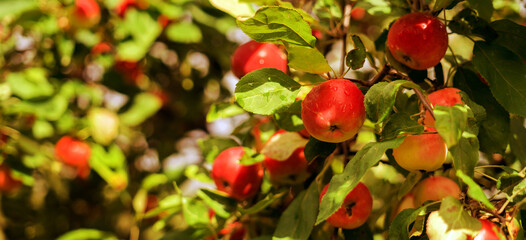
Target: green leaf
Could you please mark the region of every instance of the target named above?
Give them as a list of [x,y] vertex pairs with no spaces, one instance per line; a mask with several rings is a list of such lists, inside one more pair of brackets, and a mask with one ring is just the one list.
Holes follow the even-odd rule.
[[166,29],[166,35],[168,39],[174,42],[183,43],[197,43],[201,42],[202,38],[202,34],[200,28],[196,25],[190,22],[180,22],[174,23],[169,25]]
[[457,177],[459,177],[468,187],[467,195],[478,201],[483,203],[488,209],[492,210],[496,209],[495,208],[488,199],[484,193],[481,187],[470,177],[465,174],[460,170],[457,170],[456,173]]
[[518,158],[522,165],[522,166],[526,166],[526,148],[523,146],[526,146],[526,128],[525,119],[517,116],[512,116],[510,123],[510,144],[511,152]]
[[29,68],[21,72],[14,72],[7,74],[6,81],[9,85],[11,89],[11,93],[24,99],[33,99],[41,97],[46,97],[51,96],[54,92],[53,86],[48,82],[46,74],[46,70],[42,68]]
[[505,47],[512,51],[516,54],[520,56],[522,60],[526,60],[526,41],[523,40],[526,39],[526,27],[522,25],[516,23],[508,19],[504,19],[496,21],[490,23],[491,26],[498,34],[497,40],[496,38],[494,42]]
[[228,218],[231,214],[224,205],[219,202],[215,200],[206,193],[201,189],[197,192],[197,196],[201,199],[202,199],[204,203],[210,207],[217,215],[223,218]]
[[388,118],[386,123],[381,133],[382,139],[390,139],[395,138],[405,133],[415,133],[419,134],[424,132],[424,126],[418,123],[418,119],[413,117],[409,113],[403,112],[397,112],[392,115]]
[[246,112],[238,105],[233,103],[215,103],[210,106],[210,108],[206,117],[206,121],[208,122],[212,122],[219,119],[227,118],[235,116]]
[[270,115],[285,109],[292,104],[293,104],[301,86],[301,85],[293,80],[287,75],[281,71],[273,68],[263,68],[251,72],[245,75],[236,85],[235,94],[236,100],[242,108],[249,112],[265,115]]
[[160,34],[162,30],[160,25],[146,12],[133,9],[127,10],[125,18],[122,24],[118,24],[118,29],[116,29],[117,38],[122,39],[126,38],[130,34],[132,39],[120,42],[117,48],[117,55],[121,60],[134,61],[138,61],[144,57],[155,40]]
[[462,133],[468,129],[468,118],[474,116],[470,108],[466,105],[460,105],[458,104],[454,106],[448,106],[436,105],[433,111],[435,118],[435,127],[439,133],[446,143],[449,148],[457,144],[462,135]]
[[389,239],[394,240],[405,240],[409,239],[409,228],[411,223],[412,223],[419,217],[436,210],[439,206],[437,202],[435,202],[423,206],[416,209],[406,209],[399,213],[392,222],[389,228]]
[[472,217],[463,209],[462,205],[459,200],[452,196],[448,196],[442,200],[442,202],[438,214],[444,221],[448,225],[446,231],[460,231],[469,235],[473,235],[479,232],[482,226],[480,222],[476,218]]
[[261,162],[265,159],[265,156],[262,154],[260,154],[256,151],[250,148],[244,147],[244,153],[242,157],[239,161],[240,164],[245,165],[252,165]]
[[296,101],[286,109],[281,111],[278,113],[274,114],[274,118],[280,128],[290,132],[300,131],[305,128],[304,127],[303,122],[301,118],[301,101]]
[[94,229],[87,229],[81,228],[83,229],[78,229],[70,231],[64,234],[57,238],[57,240],[76,240],[80,239],[91,240],[117,240],[118,238],[111,233],[98,230]]
[[209,218],[208,209],[203,203],[194,199],[183,199],[183,215],[186,222],[189,226],[198,227],[204,227],[208,226],[209,222]]
[[210,0],[210,3],[215,7],[229,14],[235,18],[240,17],[249,17],[253,15],[254,14],[254,10],[251,5],[250,3],[243,3],[243,0]]
[[313,181],[307,190],[305,190],[298,194],[283,213],[280,218],[273,236],[272,240],[304,240],[308,239],[313,228],[318,210],[319,200],[319,192],[317,182]]
[[479,143],[476,135],[467,132],[463,132],[462,137],[459,141],[457,145],[454,146],[449,149],[451,154],[453,158],[453,164],[456,170],[461,170],[469,176],[474,176],[474,169],[478,161],[479,157]]
[[310,47],[314,47],[316,39],[312,34],[309,24],[302,18],[301,14],[294,10],[282,7],[262,7],[257,11],[253,17],[246,19],[237,19],[238,26],[251,38],[259,42],[281,43],[285,42],[293,45]]
[[[526,195],[526,179],[518,174],[519,173],[514,173],[510,174],[505,174],[499,177],[496,187],[504,192],[508,195],[508,197],[514,196],[515,197],[511,199],[511,202],[518,202],[522,200]],[[519,197],[519,199],[516,198]]]
[[454,86],[466,93],[469,97],[479,104],[483,106],[486,111],[486,119],[481,122],[478,136],[481,151],[491,154],[494,153],[504,153],[509,141],[510,131],[510,117],[506,110],[496,101],[487,85],[483,83],[478,75],[467,68],[459,67],[456,72],[453,80]]
[[68,108],[68,100],[61,95],[55,95],[54,97],[46,101],[40,102],[35,102],[25,101],[14,103],[16,104],[6,106],[4,114],[11,114],[24,113],[35,114],[39,118],[48,119],[46,120],[55,121],[61,118],[61,117]]
[[309,141],[306,145],[304,151],[306,160],[310,162],[318,158],[324,159],[334,152],[335,148],[336,150],[337,144],[335,143],[331,143],[320,141],[313,137],[310,137]]
[[488,21],[490,21],[494,9],[492,0],[468,0],[469,5],[478,12],[479,16],[484,19]]
[[320,74],[332,71],[331,67],[330,67],[322,53],[320,53],[318,49],[312,47],[298,46],[286,44],[286,49],[288,53],[288,63],[289,67],[297,70],[306,72],[311,73]]
[[141,185],[141,189],[148,191],[153,188],[163,184],[168,183],[169,179],[168,178],[165,174],[155,173],[147,176],[143,179]]
[[479,72],[489,83],[492,94],[501,105],[508,111],[522,116],[526,116],[526,64],[517,55],[505,48],[498,45],[477,41],[474,47],[474,52],[473,63],[475,67]]
[[372,240],[374,239],[372,230],[371,229],[368,224],[364,224],[359,227],[354,229],[342,229],[342,232],[345,238],[345,240],[359,240],[357,239],[364,240]]
[[381,82],[376,84],[371,87],[365,95],[365,99],[364,99],[367,116],[371,121],[378,123],[384,121],[391,113],[396,100],[397,95],[402,87],[408,88],[412,88],[421,89],[419,86],[412,82],[404,80],[397,80],[389,83]]
[[384,154],[386,150],[398,147],[402,142],[404,137],[382,142],[373,142],[366,145],[352,158],[346,166],[343,173],[334,175],[330,182],[329,187],[320,204],[320,211],[317,218],[316,223],[317,224],[321,223],[334,213],[342,205],[343,201],[349,192],[356,187],[360,180],[367,170],[376,164]]
[[303,147],[307,144],[308,140],[304,139],[299,133],[295,132],[285,132],[271,138],[265,145],[261,151],[261,153],[267,157],[277,160],[285,160],[289,158],[297,148]]
[[36,10],[39,8],[39,2],[36,0],[4,0],[0,1],[0,19],[2,19],[7,16],[12,15],[19,15],[29,11]]
[[254,214],[259,212],[263,210],[271,204],[277,200],[281,198],[286,194],[289,192],[282,192],[277,194],[273,194],[271,193],[266,195],[265,198],[255,204],[254,205],[247,209],[240,209],[241,214],[243,215]]
[[489,24],[486,20],[478,16],[475,11],[469,8],[466,8],[461,11],[448,23],[448,27],[450,28],[452,32],[464,35],[475,35],[483,38],[490,41],[496,38],[498,34]]
[[352,38],[355,48],[348,53],[346,57],[346,65],[352,68],[350,69],[356,70],[361,68],[365,62],[366,56],[366,49],[363,43],[358,35],[352,35]]
[[125,112],[119,115],[120,121],[123,125],[132,126],[136,126],[140,124],[153,115],[160,109],[162,105],[162,101],[154,94],[148,93],[143,92],[135,96],[132,106]]

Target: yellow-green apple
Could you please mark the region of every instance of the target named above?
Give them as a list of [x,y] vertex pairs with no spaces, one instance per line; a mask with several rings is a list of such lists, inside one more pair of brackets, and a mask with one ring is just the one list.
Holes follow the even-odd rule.
[[354,137],[363,124],[365,119],[366,114],[364,104],[364,96],[358,87],[351,81],[344,79],[331,79],[316,86],[310,91],[302,102],[301,116],[306,129],[311,136],[321,141],[337,143],[345,141]]
[[473,237],[468,237],[468,240],[501,240],[506,239],[503,232],[502,231],[497,225],[486,219],[479,219],[479,220],[482,224],[482,228],[478,234]]
[[242,146],[228,148],[220,153],[215,159],[212,167],[211,176],[217,187],[217,189],[224,192],[233,198],[242,201],[254,196],[258,193],[263,178],[264,172],[263,168],[259,162],[251,165],[243,165],[239,162],[244,154],[245,152]]
[[441,136],[437,133],[425,133],[423,134],[406,136],[402,143],[397,147],[393,149],[393,156],[398,165],[409,171],[425,170],[426,171],[433,171],[441,167],[446,159],[448,151],[447,145]]
[[448,36],[445,25],[437,18],[427,14],[418,12],[414,12],[405,15],[396,20],[389,30],[387,40],[387,45],[391,53],[395,59],[413,69],[422,70],[432,67],[438,64],[445,54],[448,46]]
[[240,78],[252,71],[263,68],[275,68],[286,73],[287,71],[287,61],[286,56],[275,44],[269,43],[262,43],[252,40],[239,46],[233,54],[231,61],[231,69],[236,77]]
[[95,25],[100,21],[101,15],[99,6],[95,0],[75,0],[75,5],[72,12],[72,18],[73,24],[79,27],[91,27]]
[[105,145],[109,145],[117,137],[119,130],[119,119],[115,112],[104,108],[92,108],[88,113],[89,128],[92,138],[98,143]]
[[90,170],[89,160],[91,155],[91,150],[89,145],[83,141],[73,138],[69,136],[63,136],[55,145],[55,153],[59,160],[68,165],[74,167],[77,171],[78,175],[82,178],[86,178],[89,174]]
[[[345,198],[343,202],[341,207],[326,220],[330,224],[335,227],[348,229],[352,229],[357,228],[364,224],[367,220],[372,210],[372,197],[368,188],[366,185],[360,182]],[[323,196],[324,196],[328,189],[329,184],[327,184],[322,191],[320,195],[320,204]]]
[[[308,176],[308,163],[305,157],[304,151],[305,147],[303,146],[295,149],[293,153],[288,158],[284,160],[280,160],[274,159],[268,156],[264,158],[263,164],[268,172],[272,181],[280,182],[285,183],[296,183],[304,181]],[[269,140],[269,142],[280,135],[286,132],[285,130],[278,130]]]
[[400,201],[397,206],[396,213],[397,214],[406,209],[414,208],[418,207],[415,204],[415,197],[413,193],[407,193]]
[[[433,92],[428,95],[429,103],[430,101],[431,106],[439,105],[444,106],[453,106],[457,104],[464,104],[459,93],[462,91],[456,88],[449,87],[451,88],[444,88]],[[434,127],[435,121],[431,116],[431,115],[427,110],[425,113],[424,125]]]
[[5,193],[12,193],[14,192],[21,187],[22,183],[22,182],[12,177],[12,173],[11,168],[6,164],[4,163],[0,165],[0,192]]
[[452,180],[446,177],[440,176],[433,176],[426,178],[420,182],[414,187],[413,192],[415,198],[415,202],[416,206],[420,206],[426,201],[439,201],[448,196],[452,196],[458,198],[460,197],[461,191],[458,185]]

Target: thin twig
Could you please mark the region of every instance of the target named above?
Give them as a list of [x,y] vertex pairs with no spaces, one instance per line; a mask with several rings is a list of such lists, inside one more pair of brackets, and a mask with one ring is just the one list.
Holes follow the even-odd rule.
[[342,27],[342,49],[341,64],[340,69],[341,77],[345,76],[343,75],[345,71],[345,62],[347,50],[346,48],[347,44],[347,37],[351,19],[351,13],[352,7],[346,0],[342,0],[342,6],[344,9],[344,15]]
[[385,64],[379,73],[373,77],[369,82],[368,80],[367,86],[371,86],[380,81],[383,80],[384,77],[388,75],[388,74],[391,69],[391,67],[387,64]]
[[434,121],[435,117],[433,112],[433,108],[429,103],[424,95],[419,89],[415,88],[413,89],[418,97],[422,103],[424,107],[430,114]]

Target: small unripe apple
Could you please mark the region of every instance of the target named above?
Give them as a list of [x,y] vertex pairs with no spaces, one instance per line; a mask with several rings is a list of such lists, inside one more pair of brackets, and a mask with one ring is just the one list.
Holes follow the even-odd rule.
[[409,171],[419,171],[417,170],[433,171],[440,168],[446,159],[448,151],[447,145],[441,136],[437,133],[432,133],[428,134],[424,134],[407,136],[399,146],[393,149],[393,156],[396,162],[403,168]]
[[438,19],[430,15],[418,12],[415,12],[404,15],[394,22],[389,31],[387,39],[387,45],[391,53],[395,59],[413,69],[419,70],[423,70],[437,65],[444,56],[448,46],[448,36],[445,25]]
[[252,40],[238,47],[233,54],[231,64],[232,71],[236,77],[240,78],[252,71],[263,68],[275,68],[286,73],[287,71],[287,61],[286,56],[275,44],[269,43],[262,43]]
[[[271,180],[278,182],[289,183],[295,183],[304,181],[308,176],[307,167],[308,169],[308,162],[305,157],[304,151],[305,147],[299,147],[294,151],[290,157],[282,161],[266,157],[263,163],[266,169],[269,173]],[[269,140],[270,141],[275,137],[285,132],[284,130],[280,130],[273,135]]]
[[468,240],[497,240],[506,239],[506,238],[504,234],[500,228],[495,224],[485,219],[479,219],[479,220],[482,224],[482,228],[480,232],[474,237],[468,237]]
[[92,137],[97,143],[104,145],[109,145],[117,137],[119,128],[119,120],[118,116],[114,112],[104,108],[95,108],[88,112],[89,129]]
[[226,193],[233,198],[242,201],[254,196],[258,193],[264,175],[264,171],[260,163],[249,165],[242,165],[239,161],[245,153],[244,148],[242,146],[229,148],[220,153],[215,159],[212,167],[211,176],[217,187],[217,189]]
[[[335,227],[348,229],[352,229],[357,228],[364,224],[367,220],[372,210],[372,197],[369,190],[366,185],[360,182],[345,198],[343,202],[341,207],[326,220],[330,224]],[[322,191],[319,200],[321,204],[322,196],[324,196],[328,189],[329,184],[327,184]]]
[[310,91],[302,102],[301,116],[306,129],[311,136],[321,141],[337,143],[348,140],[355,136],[363,124],[366,116],[364,101],[364,95],[353,82],[343,79],[331,79],[316,86]]
[[4,163],[0,165],[0,192],[5,193],[12,193],[14,192],[21,187],[22,183],[18,180],[13,178],[12,176],[10,167]]
[[360,7],[353,7],[351,11],[351,19],[356,20],[362,20],[364,17],[366,13],[366,10],[364,8]]
[[90,170],[89,160],[91,155],[91,151],[90,146],[86,143],[80,140],[75,139],[69,136],[64,136],[56,143],[55,148],[55,153],[59,160],[68,165],[73,167],[77,170],[77,174],[82,178],[86,178],[89,174]]
[[452,180],[446,177],[438,176],[433,176],[426,178],[420,182],[414,187],[413,192],[415,198],[415,202],[416,206],[420,206],[426,201],[439,201],[448,196],[452,196],[456,198],[460,198],[461,191],[458,185]]
[[[437,105],[446,106],[453,106],[457,104],[463,104],[460,93],[458,92],[462,91],[456,88],[449,87],[451,88],[444,88],[433,92],[428,95],[429,102],[433,106]],[[431,115],[427,110],[425,113],[424,125],[434,127],[435,121],[431,116]]]
[[75,5],[72,14],[72,19],[74,24],[80,27],[91,27],[97,24],[100,20],[101,15],[99,6],[95,0],[75,0]]

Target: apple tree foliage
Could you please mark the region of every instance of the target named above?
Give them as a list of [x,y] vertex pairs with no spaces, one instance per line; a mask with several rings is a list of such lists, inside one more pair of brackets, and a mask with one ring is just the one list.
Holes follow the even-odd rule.
[[[479,217],[497,223],[509,239],[524,239],[523,221],[526,217],[526,9],[524,1],[502,0],[313,0],[293,1],[267,0],[97,0],[99,15],[96,23],[77,23],[75,0],[0,0],[0,165],[9,167],[13,179],[22,184],[13,191],[2,190],[0,224],[3,230],[0,239],[228,239],[235,231],[224,231],[237,222],[243,226],[245,239],[426,239],[426,222],[431,212],[437,211],[447,235],[461,240],[480,231]],[[366,122],[353,139],[340,143],[328,143],[314,139],[291,138],[270,146],[258,147],[256,142],[267,139],[280,128],[294,133],[304,129],[301,117],[301,100],[313,86],[332,78],[344,78],[355,83],[365,95]],[[304,145],[311,175],[302,182],[291,184],[274,183],[266,175],[257,196],[240,202],[215,189],[210,173],[211,164],[222,150],[235,146],[246,147],[241,164],[258,164],[268,155],[277,156],[290,155],[297,145]],[[447,53],[439,64],[427,70],[413,70],[394,59],[386,45],[388,28],[397,18],[411,12],[424,12],[439,18],[448,27],[449,45]],[[424,134],[421,116],[432,107],[436,130],[445,141],[449,150],[447,162],[434,172],[407,171],[397,165],[391,150],[400,145],[406,134]],[[289,71],[285,73],[271,68],[257,69],[236,81],[235,88],[229,89],[230,57],[237,44],[250,39],[278,45],[287,55]],[[367,184],[373,196],[373,211],[364,225],[352,230],[332,228],[325,220],[340,207],[345,197],[359,182]],[[450,197],[397,212],[398,202],[422,179],[433,175],[450,177],[462,188],[460,199]],[[54,147],[62,136],[71,136],[88,143],[91,149],[89,177],[79,177],[73,168],[58,159]],[[462,104],[431,107],[426,95],[444,87],[454,87],[462,90]],[[224,122],[232,128],[226,134],[213,128]],[[330,182],[330,187],[320,202],[320,190]],[[352,13],[361,9],[362,15]]]

